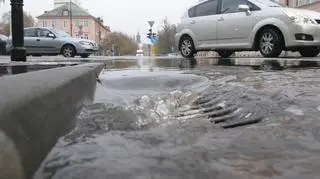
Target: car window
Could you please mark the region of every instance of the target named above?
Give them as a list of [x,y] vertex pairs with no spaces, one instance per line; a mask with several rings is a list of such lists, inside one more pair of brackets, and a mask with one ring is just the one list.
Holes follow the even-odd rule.
[[24,29],[24,37],[36,37],[37,36],[36,33],[36,29],[32,28],[28,29]]
[[194,8],[189,9],[188,13],[189,15],[189,17],[195,17],[196,15],[196,7],[192,7]]
[[48,34],[51,33],[49,30],[45,29],[38,29],[37,32],[37,36],[40,37],[47,37]]
[[61,30],[60,30],[53,28],[49,30],[51,30],[55,35],[62,37],[69,37],[71,36],[67,33]]
[[232,13],[241,12],[238,7],[240,5],[244,4],[248,5],[252,7],[248,2],[249,1],[243,0],[222,0],[221,9],[221,13]]
[[205,16],[217,14],[217,10],[218,0],[211,0],[206,2],[205,2],[196,6],[195,15],[196,16]]

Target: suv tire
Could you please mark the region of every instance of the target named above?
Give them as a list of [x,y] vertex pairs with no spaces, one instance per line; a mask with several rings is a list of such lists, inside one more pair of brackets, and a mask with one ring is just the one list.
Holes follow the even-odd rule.
[[195,52],[196,53],[193,40],[188,36],[183,36],[180,41],[179,46],[180,51],[182,56],[186,58],[190,58],[194,57]]
[[261,54],[265,57],[277,57],[282,53],[283,49],[284,40],[282,36],[279,31],[274,29],[275,28],[267,28],[263,30],[262,31],[259,36],[258,46]]

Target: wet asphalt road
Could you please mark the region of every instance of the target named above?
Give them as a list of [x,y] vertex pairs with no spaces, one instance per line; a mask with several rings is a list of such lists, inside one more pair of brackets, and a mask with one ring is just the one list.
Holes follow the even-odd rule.
[[106,64],[106,69],[100,76],[101,83],[97,85],[96,95],[94,104],[85,107],[78,117],[77,127],[66,136],[62,137],[38,171],[35,178],[74,179],[132,178],[136,179],[153,178],[219,178],[223,179],[244,178],[259,178],[317,178],[320,174],[320,124],[319,120],[320,108],[320,70],[317,63],[302,63],[298,60],[295,62],[275,64],[271,61],[258,66],[253,64],[240,67],[238,61],[210,59],[186,60],[178,59],[164,60],[141,59],[128,61],[114,61]]

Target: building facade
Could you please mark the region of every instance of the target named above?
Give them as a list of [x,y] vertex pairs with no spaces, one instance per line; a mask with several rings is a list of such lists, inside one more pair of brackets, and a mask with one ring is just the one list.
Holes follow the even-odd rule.
[[312,10],[320,12],[320,1],[318,0],[279,0],[277,1],[281,3],[282,4],[290,6],[288,7],[300,8]]
[[85,10],[78,5],[72,2],[70,2],[60,6],[50,11],[45,11],[43,15],[38,16],[38,27],[53,27],[61,30],[66,32],[75,37],[92,40],[99,43],[107,36],[110,31],[109,27],[104,26],[102,18],[97,18],[91,15]]

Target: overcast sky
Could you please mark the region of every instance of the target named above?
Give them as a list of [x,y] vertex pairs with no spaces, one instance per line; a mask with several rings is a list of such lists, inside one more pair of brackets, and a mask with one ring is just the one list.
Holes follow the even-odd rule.
[[[125,32],[131,35],[136,34],[138,30],[139,30],[145,42],[145,37],[149,27],[147,23],[148,20],[154,20],[156,23],[154,27],[155,31],[159,26],[161,21],[166,15],[170,23],[177,23],[185,10],[191,5],[200,0],[82,0],[82,7],[89,10],[90,13],[95,16],[102,16],[106,25],[110,26],[111,30],[115,30]],[[24,0],[24,10],[31,13],[33,16],[37,16],[41,14],[46,10],[50,10],[53,8],[54,0]],[[10,9],[10,0],[4,0],[7,2],[0,7],[0,15]]]

